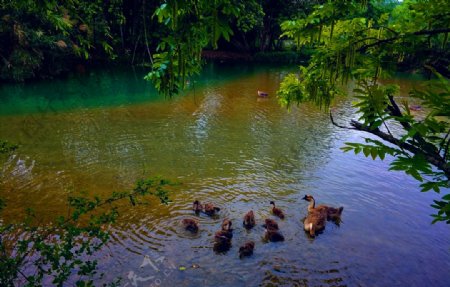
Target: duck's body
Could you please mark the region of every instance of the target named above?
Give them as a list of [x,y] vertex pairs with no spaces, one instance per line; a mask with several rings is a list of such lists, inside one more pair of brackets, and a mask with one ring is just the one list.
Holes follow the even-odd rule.
[[245,243],[239,249],[239,257],[242,258],[246,256],[250,256],[253,254],[254,246],[255,248],[255,243],[252,241],[248,241]]
[[215,232],[215,238],[216,242],[222,242],[226,241],[227,243],[229,240],[231,244],[231,240],[233,237],[233,233],[230,231],[222,230]]
[[277,242],[284,241],[285,239],[283,235],[277,230],[273,229],[266,229],[265,234],[265,239],[272,242]]
[[246,213],[244,217],[243,224],[245,228],[250,229],[254,227],[256,223],[254,214],[252,210],[250,210],[250,211]]
[[257,92],[259,97],[268,97],[269,94],[266,92],[257,90],[259,91]]
[[308,232],[309,232],[310,236],[313,237],[317,234],[315,233],[322,231],[325,227],[327,217],[325,213],[318,211],[311,211],[313,212],[309,212],[307,216],[304,220],[304,230]]
[[196,214],[198,214],[203,211],[203,205],[197,200],[195,200],[193,204],[193,209]]
[[284,213],[281,209],[276,207],[274,201],[271,201],[270,204],[274,206],[272,208],[272,212],[276,217],[277,215],[280,219],[284,219],[285,217]]
[[206,203],[204,206],[204,211],[207,215],[211,216],[215,215],[216,212],[220,211],[220,208],[215,206],[214,204],[210,203]]
[[263,224],[263,227],[267,229],[275,230],[279,230],[279,229],[278,225],[276,221],[272,219],[265,219],[265,224]]
[[186,230],[190,231],[194,233],[197,233],[199,229],[198,221],[194,219],[186,218],[182,220],[182,224]]

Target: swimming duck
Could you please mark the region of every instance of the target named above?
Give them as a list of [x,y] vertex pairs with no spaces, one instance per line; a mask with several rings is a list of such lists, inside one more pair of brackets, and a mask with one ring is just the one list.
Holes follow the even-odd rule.
[[193,209],[196,214],[199,214],[202,210],[203,212],[203,207],[201,203],[197,200],[195,200],[193,204]]
[[220,209],[220,208],[215,206],[214,204],[210,203],[206,203],[204,206],[204,211],[207,215],[211,216],[215,215],[216,212],[221,210]]
[[214,240],[214,245],[213,247],[214,251],[220,253],[228,251],[231,247],[232,232],[230,231],[220,230],[215,233]]
[[263,227],[267,229],[278,230],[279,230],[279,229],[278,225],[276,221],[272,219],[265,219],[265,224],[263,224]]
[[267,97],[269,94],[266,92],[257,90],[259,91],[257,92],[259,97]]
[[272,242],[277,242],[286,240],[284,238],[284,237],[278,230],[274,229],[266,228],[265,233],[265,239]]
[[310,236],[313,237],[317,234],[315,233],[322,231],[325,227],[326,222],[328,215],[328,206],[322,205],[315,207],[315,202],[314,198],[310,195],[306,195],[302,198],[309,202],[308,209],[308,214],[304,220],[304,231],[308,231]]
[[270,204],[273,205],[272,211],[274,215],[278,216],[279,218],[284,219],[285,217],[284,213],[281,209],[276,207],[274,201],[270,201]]
[[230,249],[231,245],[231,240],[233,236],[233,235],[231,227],[232,222],[228,219],[224,219],[221,225],[221,230],[217,231],[215,234],[214,239],[215,243],[213,248],[215,252],[219,252],[219,253],[228,251]]
[[246,241],[239,249],[239,256],[241,259],[246,256],[250,256],[253,254],[254,246],[255,248],[255,243],[252,241]]
[[310,203],[308,206],[308,212],[314,211],[326,213],[327,217],[327,220],[339,221],[343,210],[343,207],[336,208],[327,206],[328,205],[320,205],[316,207],[315,204],[315,200],[313,196],[311,195],[306,195],[302,198]]
[[333,221],[337,223],[341,222],[341,216],[343,209],[342,205],[341,207],[337,208],[329,207],[328,211],[327,212],[327,220],[329,220]]
[[255,226],[255,218],[254,214],[252,210],[250,210],[250,211],[246,213],[244,217],[243,224],[245,228],[250,229]]
[[194,219],[186,218],[182,220],[182,224],[186,230],[190,231],[194,233],[198,232],[199,228],[198,221]]

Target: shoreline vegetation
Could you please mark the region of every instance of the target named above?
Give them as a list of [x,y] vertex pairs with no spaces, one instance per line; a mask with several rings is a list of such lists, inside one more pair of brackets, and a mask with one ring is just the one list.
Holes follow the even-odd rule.
[[[263,64],[267,63],[272,64],[306,64],[311,56],[309,52],[295,51],[282,51],[260,52],[251,53],[249,52],[242,52],[219,50],[206,50],[202,52],[202,60],[209,62],[232,63],[259,63]],[[130,57],[126,56],[112,60],[105,58],[93,58],[87,60],[68,58],[65,66],[61,66],[58,70],[50,73],[48,69],[35,73],[33,77],[19,79],[0,77],[0,84],[5,83],[14,83],[31,82],[59,78],[63,78],[72,73],[79,74],[84,74],[88,69],[106,65],[117,66],[115,65],[134,67],[147,67],[151,70],[151,62],[144,62],[131,64]]]

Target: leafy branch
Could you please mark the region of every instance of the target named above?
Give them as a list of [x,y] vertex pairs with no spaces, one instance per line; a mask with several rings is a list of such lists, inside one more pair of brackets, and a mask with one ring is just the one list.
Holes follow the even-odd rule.
[[[77,286],[93,286],[93,276],[102,276],[97,274],[97,260],[87,260],[98,251],[108,242],[109,236],[108,225],[114,223],[119,215],[118,206],[114,204],[125,199],[133,205],[145,203],[141,200],[146,196],[153,196],[159,198],[162,203],[167,204],[169,200],[169,187],[175,184],[167,180],[156,177],[143,180],[139,180],[132,191],[114,192],[110,197],[103,199],[95,196],[91,199],[83,196],[69,197],[68,202],[71,211],[68,217],[59,216],[53,224],[42,226],[31,224],[36,218],[32,211],[28,211],[27,219],[20,223],[0,225],[0,267],[2,271],[0,277],[0,285],[5,286],[20,282],[20,278],[26,281],[25,286],[40,286],[44,280],[51,278],[53,285],[61,286],[76,274],[79,278],[76,282]],[[16,234],[21,234],[18,240]]]

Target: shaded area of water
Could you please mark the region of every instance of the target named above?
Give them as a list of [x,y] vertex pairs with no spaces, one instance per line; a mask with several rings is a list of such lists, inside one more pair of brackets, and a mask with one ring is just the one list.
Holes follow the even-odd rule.
[[[274,95],[286,69],[267,67],[208,66],[201,77],[189,83],[191,89],[183,96],[169,100],[157,96],[150,87],[132,72],[94,73],[71,80],[22,86],[17,93],[11,86],[2,88],[0,115],[0,137],[20,144],[20,148],[2,167],[0,191],[10,207],[2,219],[7,221],[19,216],[25,207],[32,206],[40,216],[49,221],[55,214],[67,212],[64,203],[68,195],[81,190],[105,197],[113,191],[131,188],[137,179],[156,174],[183,182],[170,197],[173,201],[167,207],[154,201],[149,205],[132,208],[127,205],[122,206],[120,220],[112,231],[112,240],[100,255],[100,267],[106,274],[104,282],[122,275],[124,285],[132,286],[133,278],[140,287],[158,283],[162,286],[408,286],[446,286],[450,267],[450,231],[447,225],[430,225],[432,209],[428,206],[436,196],[431,193],[419,193],[418,183],[401,173],[387,172],[389,159],[383,162],[343,153],[338,149],[347,141],[361,141],[359,133],[334,128],[329,122],[328,116],[313,106],[305,104],[288,112],[279,106]],[[330,223],[323,234],[312,240],[303,233],[301,221],[306,214],[307,203],[301,199],[306,193],[315,195],[318,202],[344,207],[343,224],[339,227]],[[263,243],[263,218],[272,217],[269,211],[269,200],[274,200],[288,215],[279,225],[287,241],[282,243]],[[219,256],[212,251],[213,236],[224,216],[232,219],[235,227],[232,249]],[[219,217],[195,216],[190,208],[195,199],[214,202],[222,208]],[[196,236],[182,230],[179,222],[186,217],[197,217],[202,230]],[[335,104],[336,118],[344,122],[352,115],[348,99],[339,99]],[[248,240],[256,241],[255,255],[240,261],[238,255],[239,245]],[[247,232],[241,225],[243,215],[252,208],[255,212],[258,226]],[[271,96],[267,99],[257,98],[257,90],[267,91]],[[52,109],[37,108],[50,102]],[[409,81],[399,80],[402,85],[410,85]]]

